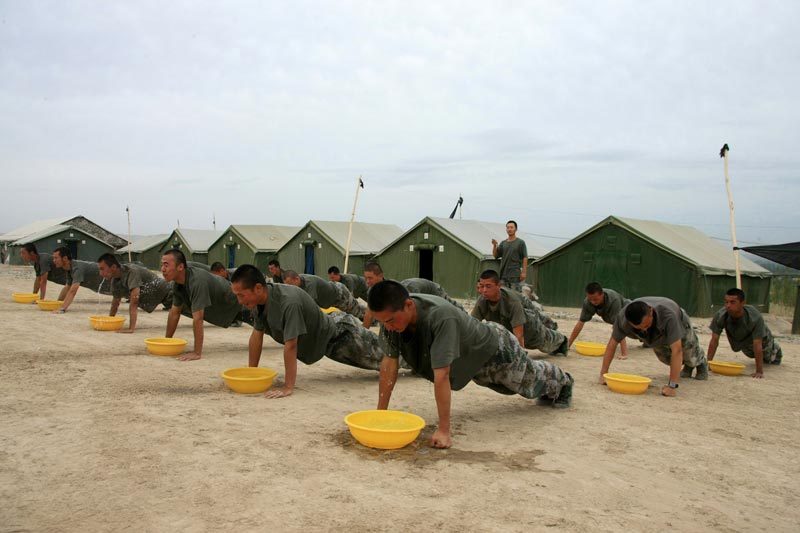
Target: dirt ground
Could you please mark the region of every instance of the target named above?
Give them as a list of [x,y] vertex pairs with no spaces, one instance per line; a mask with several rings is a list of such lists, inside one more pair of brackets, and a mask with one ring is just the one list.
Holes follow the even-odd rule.
[[[82,289],[68,314],[54,315],[11,301],[11,292],[31,290],[32,268],[0,266],[0,378],[0,531],[394,531],[417,530],[472,531],[797,531],[800,520],[799,339],[786,335],[787,321],[770,318],[785,352],[781,367],[767,366],[764,380],[750,379],[753,363],[721,341],[720,359],[747,363],[747,377],[712,376],[706,383],[683,379],[677,399],[662,398],[658,392],[668,373],[652,352],[633,343],[628,361],[615,361],[611,370],[647,375],[655,380],[644,396],[621,396],[596,383],[601,360],[571,353],[567,358],[550,358],[576,378],[573,407],[565,411],[536,406],[525,399],[500,395],[472,384],[453,396],[454,448],[445,451],[428,448],[427,440],[437,419],[432,384],[417,377],[403,375],[396,387],[390,407],[415,412],[429,423],[419,440],[402,451],[384,452],[363,448],[350,437],[342,418],[351,411],[374,408],[377,400],[377,374],[325,361],[299,369],[298,388],[292,397],[276,400],[230,393],[218,375],[223,369],[245,365],[249,327],[228,330],[207,326],[203,360],[185,363],[146,355],[143,338],[164,335],[166,312],[140,313],[139,331],[132,335],[92,331],[86,316],[106,313],[110,299]],[[601,322],[589,322],[580,339],[606,342],[611,328]],[[269,339],[261,363],[283,372],[281,348]],[[561,330],[569,334],[577,318],[577,309],[554,309]],[[703,345],[708,345],[707,319],[695,319]],[[183,317],[176,336],[191,339],[191,324]]]

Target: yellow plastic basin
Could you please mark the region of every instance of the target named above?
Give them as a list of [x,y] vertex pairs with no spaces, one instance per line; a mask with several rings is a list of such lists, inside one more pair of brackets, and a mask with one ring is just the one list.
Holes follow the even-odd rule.
[[104,331],[113,331],[121,329],[121,328],[125,321],[125,317],[115,316],[90,316],[89,319],[91,325],[95,330]]
[[44,311],[53,311],[59,309],[63,303],[63,301],[43,300],[35,300],[39,308]]
[[712,372],[723,375],[730,376],[735,376],[741,374],[746,365],[738,363],[713,360],[708,362],[709,367]]
[[338,308],[334,307],[330,307],[326,308],[320,308],[324,314],[329,314],[336,311],[340,311]]
[[346,416],[344,420],[354,438],[364,446],[380,449],[399,449],[414,441],[425,426],[425,420],[414,414],[390,410],[367,410],[352,413]]
[[187,344],[186,339],[172,338],[148,338],[144,341],[147,347],[148,352],[153,355],[164,356],[176,356],[182,354]]
[[39,299],[38,293],[20,293],[14,292],[16,293],[12,293],[12,298],[14,302],[26,304],[31,304]]
[[229,368],[220,374],[229,388],[235,392],[243,394],[250,394],[263,392],[269,389],[272,385],[274,379],[277,375],[277,371],[267,368],[253,367]]
[[608,388],[615,392],[625,394],[643,394],[647,389],[652,380],[646,377],[636,375],[616,373],[606,373],[604,376]]
[[578,341],[574,343],[574,345],[577,352],[582,355],[595,357],[604,355],[606,347],[606,345],[600,343],[584,341]]

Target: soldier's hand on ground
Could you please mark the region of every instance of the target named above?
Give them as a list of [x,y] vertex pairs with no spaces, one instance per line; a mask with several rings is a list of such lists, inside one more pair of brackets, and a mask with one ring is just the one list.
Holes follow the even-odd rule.
[[193,352],[185,354],[178,359],[180,361],[190,361],[197,360],[201,359],[201,354],[199,354],[195,352]]
[[667,385],[664,385],[661,390],[661,394],[666,397],[674,397],[677,395],[677,391]]
[[437,428],[437,429],[432,436],[431,443],[432,447],[441,449],[448,448],[452,447],[452,441],[450,433]]
[[606,385],[605,379],[603,375],[601,374],[599,377],[599,383],[602,385]]
[[294,389],[283,386],[285,387],[276,388],[276,389],[269,390],[265,393],[265,397],[271,399],[287,397],[291,395]]
[[757,371],[750,375],[755,379],[759,379],[763,378],[763,372],[757,372]]

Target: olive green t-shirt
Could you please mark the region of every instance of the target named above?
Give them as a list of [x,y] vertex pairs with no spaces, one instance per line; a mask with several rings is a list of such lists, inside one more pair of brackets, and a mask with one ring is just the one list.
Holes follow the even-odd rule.
[[56,267],[52,258],[52,255],[48,253],[39,253],[37,260],[33,262],[33,267],[37,278],[46,272],[48,281],[64,285],[66,284],[67,274],[64,270]]
[[417,316],[414,332],[410,328],[403,332],[390,332],[384,328],[381,333],[389,348],[387,355],[396,358],[401,356],[416,372],[430,381],[434,381],[434,369],[450,366],[450,384],[452,390],[459,390],[466,386],[472,378],[499,349],[499,340],[496,331],[490,326],[471,317],[440,297],[424,294],[414,294],[410,296],[416,306]]
[[410,293],[426,294],[440,296],[443,291],[440,285],[430,280],[423,278],[409,278],[399,282]]
[[509,289],[502,287],[500,300],[496,303],[492,303],[482,296],[479,297],[470,314],[479,320],[484,320],[501,324],[510,331],[515,327],[525,324],[527,319],[522,304],[519,299],[512,295]]
[[688,328],[692,328],[688,316],[674,301],[663,297],[640,297],[632,302],[642,301],[654,309],[652,325],[645,331],[636,330],[626,319],[624,312],[627,305],[620,311],[614,322],[612,333],[614,340],[619,342],[626,336],[641,339],[650,347],[669,345],[682,339]]
[[609,324],[613,324],[620,310],[631,301],[624,298],[617,292],[611,289],[603,289],[604,297],[604,302],[599,306],[595,306],[589,302],[588,298],[584,300],[579,319],[580,322],[586,322],[592,319],[595,314],[599,315],[603,321]]
[[324,308],[332,307],[337,302],[338,294],[335,283],[317,276],[309,274],[300,274],[301,282],[301,288],[309,294],[319,307]]
[[499,277],[504,280],[519,281],[521,272],[522,262],[527,256],[527,250],[526,243],[520,237],[512,241],[505,240],[499,243],[497,250],[498,255],[501,259]]
[[139,288],[139,300],[138,307],[150,313],[164,300],[171,290],[171,284],[146,267],[133,264],[122,264],[121,268],[122,276],[111,280],[111,290],[113,298],[129,298],[132,290]]
[[710,323],[710,328],[712,332],[718,335],[724,330],[733,351],[738,352],[745,348],[752,349],[754,339],[765,339],[771,334],[765,323],[762,314],[754,307],[750,305],[744,305],[744,315],[737,319],[729,315],[727,311],[723,308],[716,312]]
[[210,266],[204,263],[192,261],[187,261],[187,266],[195,267],[210,272]]
[[185,284],[173,283],[173,306],[180,307],[187,311],[194,312],[204,309],[204,320],[212,324],[227,328],[237,317],[240,313],[242,308],[232,290],[230,282],[199,267],[187,266]]
[[71,285],[77,283],[81,286],[96,292],[100,292],[104,294],[111,294],[110,282],[106,281],[100,276],[99,267],[97,263],[78,260],[71,260],[71,269],[66,271],[67,285]]
[[341,283],[345,285],[355,298],[361,298],[366,301],[369,290],[364,277],[353,274],[340,274],[341,278]]
[[311,364],[320,360],[325,354],[328,343],[335,333],[336,328],[332,319],[321,311],[316,302],[304,291],[299,287],[283,284],[266,284],[268,299],[267,304],[256,308],[254,328],[269,335],[277,342],[283,344],[288,340],[298,339],[297,358],[305,364]]

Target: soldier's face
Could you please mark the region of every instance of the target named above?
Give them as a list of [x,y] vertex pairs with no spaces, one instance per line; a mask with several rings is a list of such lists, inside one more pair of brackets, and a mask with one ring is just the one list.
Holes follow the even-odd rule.
[[226,269],[222,269],[220,270],[216,270],[211,272],[216,275],[225,279],[228,279],[228,273]]
[[58,252],[54,252],[52,255],[53,262],[56,267],[59,268],[63,268],[63,260],[61,254]]
[[602,291],[598,293],[587,294],[587,300],[594,306],[601,306],[604,302],[604,294]]
[[397,332],[402,332],[406,330],[412,322],[415,314],[415,308],[412,300],[406,299],[403,309],[396,311],[385,310],[373,312],[374,318],[384,325],[387,330]]
[[478,293],[490,302],[496,302],[500,300],[501,292],[500,285],[493,280],[489,279],[480,279],[477,287]]
[[280,268],[274,265],[268,265],[268,269],[271,275],[274,276],[278,275],[280,272]]
[[177,265],[175,258],[170,254],[162,256],[161,265],[161,271],[163,276],[166,281],[174,281],[177,279],[179,272],[183,270],[183,265]]
[[299,287],[301,284],[301,280],[298,276],[294,278],[284,278],[284,283],[286,284],[293,285]]
[[265,293],[265,288],[263,285],[256,283],[252,289],[245,289],[240,282],[235,282],[231,284],[231,289],[240,304],[250,309],[254,309],[258,304],[262,304],[266,302]]
[[740,300],[737,296],[726,295],[724,304],[727,312],[737,317],[743,310],[744,305],[744,301]]
[[382,274],[376,274],[370,271],[365,271],[364,274],[365,280],[368,287],[371,287],[380,282],[383,281],[384,277]]
[[20,250],[20,256],[24,262],[31,262],[33,259],[31,255],[28,251],[23,248],[23,249]]
[[506,231],[509,237],[514,236],[517,230],[516,224],[512,223],[508,223],[506,226]]
[[641,331],[645,331],[651,327],[653,320],[653,310],[654,309],[650,308],[640,324],[636,325],[631,325],[636,329]]
[[103,261],[99,261],[98,264],[100,274],[104,279],[109,280],[114,276],[113,268],[108,265]]
[[341,281],[341,275],[337,273],[328,273],[328,276],[330,281],[339,282]]

